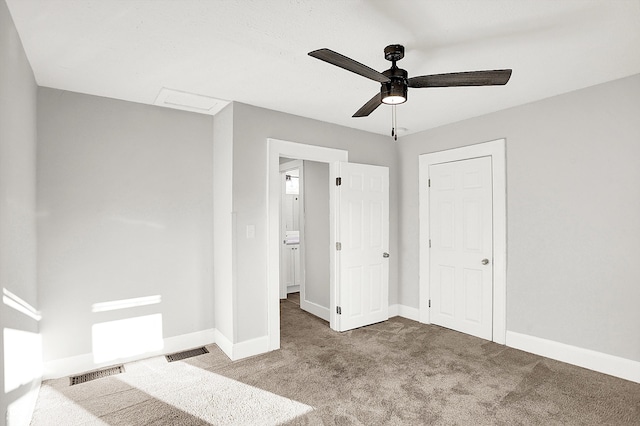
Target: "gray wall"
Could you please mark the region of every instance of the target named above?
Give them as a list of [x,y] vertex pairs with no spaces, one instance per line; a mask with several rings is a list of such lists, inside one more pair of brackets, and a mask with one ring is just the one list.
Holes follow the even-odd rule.
[[508,251],[507,268],[507,329],[513,331],[639,361],[640,357],[640,261],[640,74],[630,77],[405,137],[400,145],[401,195],[401,284],[399,290],[400,304],[418,307],[418,154],[426,153],[506,137]]
[[330,217],[329,200],[329,164],[310,161],[304,161],[304,186],[305,220],[304,248],[305,252],[305,300],[329,309],[330,305],[330,276],[329,272],[330,262],[330,234],[329,221]]
[[[390,138],[331,124],[243,104],[234,103],[233,153],[233,201],[236,214],[236,251],[239,264],[236,280],[236,293],[237,343],[267,335],[267,222],[266,187],[267,165],[267,138],[349,150],[349,161],[390,167],[390,248],[393,256],[390,263],[390,303],[396,303],[398,265],[397,260],[398,211],[397,162],[396,143]],[[255,239],[247,239],[245,233],[246,225],[256,225]]]
[[[99,323],[160,313],[162,317],[162,336],[166,338],[213,328],[212,241],[213,204],[213,118],[209,116],[45,88],[38,90],[38,165],[37,183],[38,205],[38,278],[42,315],[42,333],[45,362],[92,352],[92,325]],[[93,303],[161,295],[161,304],[96,313],[92,313]]]
[[[36,221],[35,217],[36,195],[35,173],[36,163],[36,101],[37,87],[32,70],[28,62],[5,1],[0,1],[0,287],[9,291],[37,309],[38,303],[36,264]],[[28,425],[40,380],[36,377],[41,365],[37,359],[31,364],[28,357],[22,357],[24,363],[18,377],[21,384],[13,390],[5,394],[5,354],[20,353],[33,349],[37,357],[38,347],[28,347],[26,343],[20,346],[13,342],[0,337],[0,383],[2,387],[0,409],[0,425],[4,425],[7,420],[14,425]],[[39,326],[36,320],[8,307],[3,302],[0,306],[0,322],[3,334],[9,329],[24,333],[36,341]],[[16,365],[9,365],[8,369],[16,369]]]

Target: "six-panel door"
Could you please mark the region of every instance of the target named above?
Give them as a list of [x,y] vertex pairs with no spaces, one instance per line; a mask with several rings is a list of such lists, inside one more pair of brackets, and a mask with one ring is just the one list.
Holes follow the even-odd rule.
[[389,259],[385,255],[389,250],[389,179],[388,168],[384,167],[350,163],[340,163],[341,184],[338,190],[338,240],[341,246],[338,256],[338,305],[342,313],[338,316],[339,332],[383,321],[388,319],[388,293]]
[[431,236],[430,268],[431,322],[449,328],[490,340],[492,339],[492,302],[493,298],[492,257],[493,244],[492,237],[492,188],[491,157],[482,157],[429,166],[430,189],[429,194],[429,211]]

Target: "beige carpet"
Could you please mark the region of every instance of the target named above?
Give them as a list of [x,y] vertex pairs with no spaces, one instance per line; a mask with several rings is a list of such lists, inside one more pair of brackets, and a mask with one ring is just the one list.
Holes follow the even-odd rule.
[[420,424],[553,425],[640,425],[640,385],[516,350],[435,326],[428,326],[398,317],[382,323],[341,334],[331,331],[325,322],[302,311],[294,302],[281,301],[282,319],[282,350],[235,362],[229,361],[215,345],[209,346],[210,354],[170,364],[160,357],[126,365],[126,373],[73,386],[68,386],[68,378],[43,383],[32,425],[193,425],[208,424],[269,425],[282,424],[337,425]]

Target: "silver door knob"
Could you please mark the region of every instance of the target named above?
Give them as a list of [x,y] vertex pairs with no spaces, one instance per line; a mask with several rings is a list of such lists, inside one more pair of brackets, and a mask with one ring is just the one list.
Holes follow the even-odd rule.
[[484,265],[487,265],[489,262],[489,260],[485,258],[486,259],[484,259],[480,262]]
[[389,256],[389,253],[385,252],[384,254],[383,252],[383,258],[389,258],[390,254]]

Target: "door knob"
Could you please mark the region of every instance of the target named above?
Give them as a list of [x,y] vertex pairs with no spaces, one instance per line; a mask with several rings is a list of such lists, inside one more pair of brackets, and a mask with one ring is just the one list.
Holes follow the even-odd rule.
[[486,259],[484,259],[480,262],[484,265],[487,265],[489,262],[489,260],[485,258]]
[[383,258],[389,258],[390,254],[389,256],[389,253],[385,252],[384,254],[383,252]]

